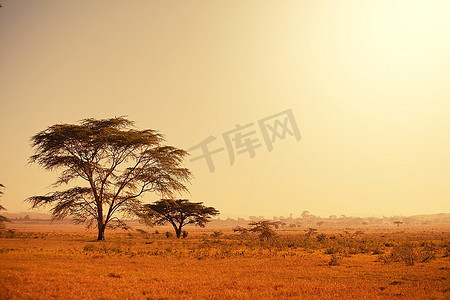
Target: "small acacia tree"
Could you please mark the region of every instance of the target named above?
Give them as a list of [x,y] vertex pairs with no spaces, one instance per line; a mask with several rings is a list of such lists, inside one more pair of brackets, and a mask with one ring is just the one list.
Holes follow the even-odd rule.
[[397,229],[399,229],[399,227],[402,223],[403,225],[403,222],[398,220],[396,221],[394,221],[393,224],[397,225]]
[[234,232],[240,232],[242,236],[246,236],[248,232],[251,232],[257,234],[260,240],[265,240],[267,241],[277,236],[276,231],[272,229],[274,228],[278,229],[281,224],[281,222],[277,221],[273,221],[264,220],[260,221],[255,221],[248,223],[249,227],[247,228],[243,228],[245,227],[238,226],[233,229]]
[[263,221],[254,222],[250,222],[249,225],[249,231],[252,232],[257,233],[260,239],[263,240],[269,240],[275,237],[277,233],[272,229],[274,228],[278,229],[281,224],[281,222],[272,222],[267,220],[263,220]]
[[183,227],[189,224],[193,224],[201,227],[205,227],[206,223],[210,221],[212,216],[217,216],[220,212],[213,207],[208,207],[203,205],[202,202],[195,203],[191,202],[187,199],[162,199],[151,204],[145,204],[145,212],[142,216],[147,224],[163,225],[169,223],[172,225],[175,231],[177,238],[181,237]]
[[187,155],[187,151],[163,145],[164,137],[154,130],[135,130],[132,122],[121,116],[109,119],[85,119],[76,124],[61,124],[51,126],[32,137],[31,141],[35,154],[28,160],[48,170],[63,170],[54,186],[68,184],[78,179],[86,184],[82,186],[75,186],[62,191],[57,191],[44,196],[34,196],[27,199],[34,208],[46,205],[54,206],[51,211],[54,219],[61,219],[71,216],[76,223],[86,223],[88,227],[94,226],[98,228],[98,240],[103,240],[106,227],[127,227],[119,218],[125,215],[136,215],[140,213],[143,204],[139,197],[147,192],[154,192],[166,196],[178,192],[188,191],[183,182],[189,182],[191,176],[189,170],[182,167],[183,158]]

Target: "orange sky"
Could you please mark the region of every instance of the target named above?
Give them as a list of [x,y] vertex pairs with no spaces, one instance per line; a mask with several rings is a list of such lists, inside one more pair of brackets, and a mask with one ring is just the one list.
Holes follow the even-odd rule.
[[[195,176],[190,189],[190,199],[218,207],[223,217],[299,215],[304,209],[321,216],[346,214],[361,216],[450,212],[450,17],[450,2],[433,0],[374,1],[26,1],[3,1],[0,10],[0,182],[7,186],[2,203],[9,211],[26,211],[30,206],[22,202],[26,197],[47,192],[56,175],[26,164],[31,151],[28,138],[55,123],[72,123],[84,118],[103,118],[124,115],[135,121],[137,127],[157,129],[166,135],[168,144],[188,149],[212,135],[217,138],[211,148],[226,147],[222,135],[240,125],[252,124],[254,136],[261,144],[252,157],[247,153],[236,154],[232,167],[226,150],[212,156],[216,170],[211,174],[204,159],[186,163]],[[302,138],[299,142],[291,135],[274,142],[272,151],[268,152],[257,121],[286,110],[291,110]],[[192,158],[201,153],[192,151]]]

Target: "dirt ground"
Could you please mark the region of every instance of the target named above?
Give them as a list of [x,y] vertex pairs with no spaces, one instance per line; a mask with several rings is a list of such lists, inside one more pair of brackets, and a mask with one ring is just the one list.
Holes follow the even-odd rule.
[[[0,299],[7,299],[271,299],[450,299],[450,285],[448,280],[450,261],[448,256],[450,236],[448,228],[438,228],[434,230],[382,231],[375,228],[370,232],[335,236],[336,228],[319,230],[325,237],[306,237],[304,230],[285,232],[271,241],[262,241],[253,236],[242,237],[224,229],[194,229],[186,239],[167,238],[163,232],[171,228],[156,228],[160,233],[154,234],[155,228],[146,231],[120,232],[108,232],[106,241],[95,242],[95,231],[86,231],[81,227],[63,227],[49,229],[46,224],[30,223],[15,224],[15,232],[4,233],[0,239]],[[224,234],[210,234],[219,230]]]

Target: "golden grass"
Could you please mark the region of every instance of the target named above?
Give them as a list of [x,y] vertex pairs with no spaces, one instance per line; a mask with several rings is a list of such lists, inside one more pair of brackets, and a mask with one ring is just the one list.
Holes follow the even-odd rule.
[[[92,241],[92,234],[80,233],[19,233],[0,239],[0,299],[170,299],[285,299],[289,298],[318,299],[448,299],[450,295],[448,276],[450,261],[448,256],[449,234],[445,232],[379,233],[369,233],[362,237],[353,236],[330,239],[329,235],[320,243],[316,237],[308,238],[299,232],[284,235],[273,241],[264,242],[251,238],[244,239],[233,234],[226,234],[220,238],[213,238],[208,234],[196,233],[184,240],[166,239],[163,234],[158,235],[141,233],[127,234],[110,234],[110,239],[102,242]],[[410,242],[416,256],[414,265],[409,266],[400,258],[385,261],[381,258],[391,254],[396,247]],[[422,263],[423,253],[431,242],[433,258]],[[329,265],[333,255],[339,258],[338,265]]]

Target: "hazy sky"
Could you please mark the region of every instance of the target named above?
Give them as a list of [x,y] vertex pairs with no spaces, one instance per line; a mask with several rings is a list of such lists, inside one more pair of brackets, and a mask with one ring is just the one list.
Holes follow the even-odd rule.
[[[55,123],[72,123],[85,118],[104,118],[126,115],[141,129],[152,128],[165,134],[168,144],[187,149],[212,136],[218,138],[209,144],[211,151],[225,146],[223,151],[212,155],[215,171],[211,173],[204,159],[185,162],[195,176],[190,187],[192,201],[202,201],[219,209],[222,217],[299,215],[304,209],[321,216],[336,214],[370,216],[450,212],[450,1],[416,0],[394,1],[110,1],[13,1],[4,0],[0,9],[0,182],[7,186],[2,203],[10,212],[26,211],[30,206],[22,201],[29,196],[47,193],[56,175],[27,164],[27,158],[32,154],[28,138]],[[268,151],[257,121],[291,109],[301,136],[300,141],[288,134],[274,141],[272,151]],[[236,153],[232,167],[223,134],[237,127],[254,122],[241,132],[261,144],[250,158],[250,152]],[[190,154],[192,158],[202,154],[198,148]],[[144,200],[151,201],[156,197],[148,195]],[[277,126],[281,133],[283,120]]]

